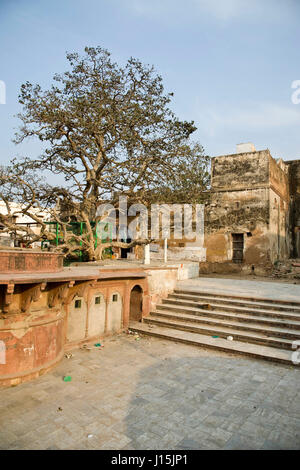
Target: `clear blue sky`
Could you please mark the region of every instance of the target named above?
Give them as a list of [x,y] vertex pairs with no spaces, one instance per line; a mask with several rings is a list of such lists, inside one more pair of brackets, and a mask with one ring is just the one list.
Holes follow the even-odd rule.
[[166,90],[175,92],[171,107],[180,119],[194,120],[198,129],[194,137],[200,141],[209,155],[234,153],[236,143],[252,141],[258,149],[269,148],[274,157],[286,159],[300,158],[300,106],[292,103],[292,81],[300,79],[300,0],[50,0],[0,0],[0,34],[1,54],[0,79],[6,83],[6,104],[0,104],[0,163],[6,163],[12,156],[26,154],[36,155],[39,150],[38,144],[30,143],[19,146],[12,145],[11,140],[19,122],[15,115],[20,109],[17,100],[20,85],[27,80],[48,87],[54,73],[65,71],[67,64],[64,53],[74,51],[82,52],[85,46],[101,46],[108,49],[116,61],[123,63],[131,56],[141,59],[144,63],[153,64],[163,78]]

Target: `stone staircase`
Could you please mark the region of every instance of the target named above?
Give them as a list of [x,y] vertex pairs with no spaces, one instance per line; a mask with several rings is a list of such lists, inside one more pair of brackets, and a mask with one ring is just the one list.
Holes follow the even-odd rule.
[[132,331],[175,341],[228,352],[247,355],[252,357],[285,363],[294,366],[299,365],[292,362],[293,342],[300,339],[300,302],[294,301],[274,300],[239,296],[217,293],[206,293],[181,289],[177,289],[165,299],[164,299],[149,316],[143,319],[143,323],[131,323],[129,327]]

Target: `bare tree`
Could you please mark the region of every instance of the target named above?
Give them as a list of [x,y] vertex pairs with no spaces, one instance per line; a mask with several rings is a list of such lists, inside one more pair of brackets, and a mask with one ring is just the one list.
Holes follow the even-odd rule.
[[[9,169],[1,171],[2,182],[6,189],[1,195],[8,207],[13,195],[24,205],[20,210],[41,226],[40,239],[54,239],[49,227],[36,213],[36,208],[48,210],[52,220],[60,224],[64,242],[60,247],[67,255],[79,249],[85,252],[90,260],[99,259],[107,243],[94,244],[95,226],[101,219],[95,215],[99,203],[108,202],[116,206],[118,194],[126,195],[136,202],[149,203],[149,194],[158,195],[162,188],[170,187],[170,175],[175,175],[176,164],[181,173],[186,156],[196,155],[199,163],[201,158],[200,147],[189,147],[189,137],[196,129],[193,122],[179,121],[168,107],[172,94],[165,94],[161,77],[150,67],[133,58],[129,59],[124,67],[113,62],[107,49],[98,48],[86,48],[83,57],[76,53],[67,54],[69,68],[67,72],[54,76],[53,86],[44,92],[41,87],[28,82],[21,87],[19,101],[23,108],[22,113],[18,115],[22,122],[14,142],[19,145],[26,139],[35,137],[43,143],[44,150],[38,158],[25,157],[20,160],[13,160]],[[70,232],[71,221],[84,222],[85,232],[80,235]],[[26,229],[24,234],[18,230],[18,236],[28,244],[39,236]],[[13,230],[11,212],[4,216],[0,216],[0,221],[7,231]],[[130,245],[114,241],[109,245],[127,247],[150,241],[146,240],[133,240]],[[8,189],[16,183],[14,192]]]

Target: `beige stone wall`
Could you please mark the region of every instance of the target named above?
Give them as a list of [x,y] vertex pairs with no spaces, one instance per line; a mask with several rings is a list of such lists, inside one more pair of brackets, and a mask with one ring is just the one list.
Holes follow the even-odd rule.
[[150,305],[150,311],[155,309],[156,304],[160,302],[162,298],[167,297],[169,293],[173,292],[176,286],[178,279],[178,271],[177,266],[173,268],[161,269],[151,269],[151,268],[147,270],[148,277],[149,299]]
[[270,189],[270,213],[269,232],[268,232],[270,247],[270,253],[271,261],[274,262],[277,260],[283,260],[289,257],[290,253],[290,240],[288,227],[289,221],[289,206],[288,202],[272,189]]
[[122,296],[119,290],[114,290],[110,295],[108,300],[107,311],[107,322],[106,331],[111,334],[120,331],[123,325],[122,318],[123,303]]
[[[86,335],[86,322],[88,309],[87,308],[87,303],[85,298],[79,296],[75,296],[71,303],[70,303],[68,315],[67,336],[67,341],[72,342],[79,341],[84,339]],[[76,308],[76,303],[77,301],[81,303],[80,308]]]
[[[95,290],[90,298],[89,306],[88,329],[88,337],[92,337],[104,335],[105,331],[106,315],[106,304],[104,295],[99,291]],[[98,300],[96,304],[96,299],[100,299],[100,301]]]
[[[117,280],[113,281],[97,282],[91,285],[88,283],[82,283],[82,285],[76,285],[71,289],[65,305],[66,317],[65,338],[66,348],[69,349],[75,345],[94,339],[99,339],[113,334],[122,330],[122,328],[128,326],[129,313],[128,309],[131,285],[135,285],[134,281],[130,280]],[[76,308],[76,300],[81,300],[81,304],[80,308]],[[139,283],[139,279],[135,282]],[[124,319],[124,311],[126,314]]]
[[243,189],[260,187],[268,182],[268,171],[270,154],[268,150],[255,152],[229,155],[216,157],[212,159],[211,174],[211,186],[214,191],[224,190]]
[[223,191],[212,194],[211,204],[206,206],[204,247],[206,247],[206,258],[207,262],[226,262],[232,260],[233,252],[233,246],[232,233],[244,233],[244,259],[246,263],[251,264],[264,263],[268,258],[268,240],[269,192],[268,188],[260,188],[258,189],[252,189],[233,191]]

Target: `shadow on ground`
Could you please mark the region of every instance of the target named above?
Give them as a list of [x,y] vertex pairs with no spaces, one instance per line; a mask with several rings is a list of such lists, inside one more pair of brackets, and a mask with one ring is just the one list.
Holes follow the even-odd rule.
[[203,357],[163,358],[153,365],[142,370],[125,419],[126,427],[126,435],[131,441],[125,448],[132,449],[272,449],[300,449],[300,402],[299,397],[300,373],[291,367],[234,357]]

